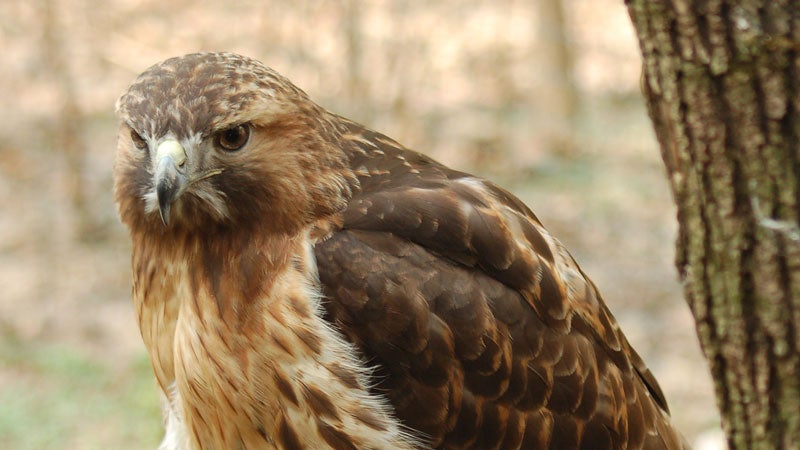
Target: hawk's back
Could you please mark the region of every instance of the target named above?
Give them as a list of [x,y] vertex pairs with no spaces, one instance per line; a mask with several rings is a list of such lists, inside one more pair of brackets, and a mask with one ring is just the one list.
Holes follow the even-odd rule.
[[424,434],[436,448],[683,449],[683,440],[670,424],[666,402],[655,379],[626,340],[593,284],[587,279],[560,243],[548,234],[531,211],[514,196],[484,180],[445,167],[422,155],[405,149],[387,137],[339,118],[352,170],[359,176],[360,188],[339,220],[340,227],[314,247],[325,296],[327,316],[361,351],[376,372],[374,391],[386,394],[403,424]]
[[416,448],[420,438],[440,449],[680,449],[683,441],[670,424],[666,403],[655,379],[626,340],[593,284],[526,206],[509,193],[477,177],[449,169],[359,125],[328,113],[288,80],[254,59],[229,53],[202,53],[167,59],[142,73],[117,101],[120,123],[115,172],[115,198],[121,219],[129,229],[132,243],[133,303],[162,396],[166,429],[163,449],[288,448]]

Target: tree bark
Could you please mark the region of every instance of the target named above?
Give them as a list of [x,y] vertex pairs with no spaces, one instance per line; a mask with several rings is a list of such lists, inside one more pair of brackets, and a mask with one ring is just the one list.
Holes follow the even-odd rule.
[[800,319],[800,167],[800,95],[800,4],[791,1],[653,0],[626,0],[644,58],[642,85],[678,210],[679,229],[676,263],[688,303],[696,320],[699,338],[714,377],[718,404],[730,449],[779,449],[800,448],[800,358],[798,354]]

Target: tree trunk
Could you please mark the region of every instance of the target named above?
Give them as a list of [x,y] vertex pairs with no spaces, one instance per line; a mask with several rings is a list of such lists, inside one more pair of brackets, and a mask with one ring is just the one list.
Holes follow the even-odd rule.
[[364,76],[364,43],[366,39],[363,32],[362,16],[365,5],[357,0],[347,0],[342,3],[342,15],[343,19],[342,30],[344,35],[346,63],[346,86],[349,105],[354,116],[363,121],[372,121],[372,112],[368,110],[369,89]]
[[715,381],[718,404],[731,449],[769,449],[800,448],[800,363],[798,353],[800,321],[800,183],[800,95],[800,3],[787,1],[661,0],[626,0],[638,36],[644,62],[643,89],[678,209],[679,229],[676,264],[685,288],[685,295],[696,320],[698,334]]
[[59,2],[55,0],[42,0],[41,5],[41,18],[42,34],[41,51],[43,70],[57,87],[61,103],[55,123],[50,135],[52,145],[65,159],[66,189],[75,219],[75,235],[80,239],[88,239],[97,237],[90,234],[97,229],[94,223],[86,196],[86,180],[84,175],[85,159],[87,148],[82,133],[85,128],[85,115],[79,104],[76,84],[71,74],[64,39],[64,31],[59,21]]
[[571,127],[578,111],[579,103],[579,96],[574,77],[574,59],[573,50],[574,46],[570,41],[563,0],[539,0],[535,3],[538,7],[538,25],[539,31],[536,36],[540,56],[536,58],[536,71],[549,70],[547,77],[549,92],[557,101],[553,103],[554,111],[564,123]]
[[574,46],[570,41],[563,0],[537,0],[535,3],[537,7],[538,32],[535,37],[536,41],[537,56],[534,60],[535,70],[543,76],[543,88],[537,94],[536,104],[548,113],[536,120],[547,122],[543,130],[537,130],[538,139],[544,139],[550,151],[569,157],[575,157],[578,151],[571,137],[575,128],[580,102],[580,98],[574,74]]

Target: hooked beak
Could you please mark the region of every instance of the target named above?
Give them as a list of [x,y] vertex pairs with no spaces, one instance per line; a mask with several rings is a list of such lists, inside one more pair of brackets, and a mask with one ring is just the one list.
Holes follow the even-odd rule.
[[175,140],[170,139],[162,142],[157,146],[156,157],[157,164],[154,177],[154,185],[155,183],[160,216],[164,225],[168,225],[171,206],[175,201],[183,192],[187,185],[187,179],[181,169],[185,166],[186,154],[184,148]]

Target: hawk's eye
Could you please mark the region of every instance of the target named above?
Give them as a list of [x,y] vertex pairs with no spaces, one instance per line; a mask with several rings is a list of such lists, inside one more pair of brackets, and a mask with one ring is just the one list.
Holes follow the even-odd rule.
[[250,134],[250,129],[247,124],[243,124],[222,131],[216,134],[215,141],[217,146],[227,151],[235,151],[240,149],[248,142]]
[[139,134],[135,131],[131,130],[130,134],[133,144],[139,149],[143,149],[147,148],[147,143],[145,139]]

